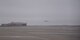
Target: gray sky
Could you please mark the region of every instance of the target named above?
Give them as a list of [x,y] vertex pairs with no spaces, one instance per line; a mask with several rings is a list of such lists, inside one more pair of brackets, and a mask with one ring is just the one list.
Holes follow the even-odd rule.
[[[79,13],[80,13],[79,9],[80,11],[79,6],[80,6],[79,3],[80,1],[78,0],[0,0],[0,25],[2,23],[6,23],[14,21],[15,22],[27,22],[29,26],[30,25],[48,25],[46,24],[51,25],[79,25],[80,24],[79,19],[80,21],[79,16],[80,18]],[[44,20],[48,20],[48,22],[44,22]]]

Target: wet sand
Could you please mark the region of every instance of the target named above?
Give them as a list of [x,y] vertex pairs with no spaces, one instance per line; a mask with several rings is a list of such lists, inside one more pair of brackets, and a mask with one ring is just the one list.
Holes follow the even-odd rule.
[[28,26],[26,27],[0,27],[0,40],[79,40],[79,30],[78,30],[80,27],[70,27],[68,26],[69,27],[61,26],[63,27],[59,26],[55,27],[57,26]]

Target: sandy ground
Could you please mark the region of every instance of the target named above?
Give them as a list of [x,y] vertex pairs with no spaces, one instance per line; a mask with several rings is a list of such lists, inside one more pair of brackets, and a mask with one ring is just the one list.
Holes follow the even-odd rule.
[[0,40],[79,40],[79,29],[78,31],[79,27],[62,27],[48,26],[28,26],[26,27],[0,27]]

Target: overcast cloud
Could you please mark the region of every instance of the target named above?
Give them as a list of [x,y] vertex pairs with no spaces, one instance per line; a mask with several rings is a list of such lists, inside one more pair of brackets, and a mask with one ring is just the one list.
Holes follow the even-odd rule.
[[[80,10],[79,12],[80,8],[78,7],[80,7],[79,3],[80,1],[78,0],[0,0],[0,24],[4,23],[8,23],[13,21],[14,22],[25,22],[29,24],[27,25],[79,25],[80,24],[79,19],[80,21],[79,16],[80,18],[79,14],[80,16]],[[44,22],[44,20],[48,20],[48,22]]]

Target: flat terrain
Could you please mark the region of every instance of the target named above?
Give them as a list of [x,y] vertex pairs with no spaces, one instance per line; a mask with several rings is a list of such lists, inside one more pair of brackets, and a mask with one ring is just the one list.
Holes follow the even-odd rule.
[[58,27],[54,26],[29,26],[25,27],[0,27],[0,40],[79,40],[79,27],[68,27],[70,26],[66,27],[65,26],[63,27],[59,26],[61,27],[57,26]]

